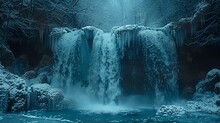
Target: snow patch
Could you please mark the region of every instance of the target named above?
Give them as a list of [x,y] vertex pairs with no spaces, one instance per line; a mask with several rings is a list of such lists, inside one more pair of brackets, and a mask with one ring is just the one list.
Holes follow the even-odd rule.
[[184,107],[173,105],[163,105],[157,110],[156,115],[167,116],[181,116],[187,113],[186,112],[184,108]]

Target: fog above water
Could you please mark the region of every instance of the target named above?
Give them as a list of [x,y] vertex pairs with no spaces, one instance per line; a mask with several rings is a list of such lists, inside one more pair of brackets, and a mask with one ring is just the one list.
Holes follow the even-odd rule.
[[165,1],[159,0],[95,0],[97,1],[91,0],[80,0],[78,6],[75,8],[79,11],[77,14],[78,22],[80,27],[91,25],[91,26],[95,26],[105,31],[110,31],[113,26],[121,26],[129,24],[133,24],[142,25],[150,27],[161,27],[172,21],[175,21],[183,17],[191,16],[194,11],[196,8],[196,4],[199,0],[191,1],[185,1],[169,0]]

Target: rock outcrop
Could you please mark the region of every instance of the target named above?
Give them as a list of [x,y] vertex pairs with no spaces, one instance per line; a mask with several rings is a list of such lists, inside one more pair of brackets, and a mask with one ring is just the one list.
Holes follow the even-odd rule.
[[[29,87],[28,86],[26,80],[16,75],[15,75],[4,69],[4,67],[0,65],[0,104],[1,108],[0,109],[4,112],[17,112],[30,110],[39,109],[51,110],[56,109],[62,109],[63,101],[64,96],[61,90],[53,88],[50,85],[46,84],[34,84]],[[32,73],[34,72],[29,72]]]
[[51,110],[58,109],[62,109],[63,104],[62,101],[64,97],[62,92],[61,90],[52,88],[49,84],[34,84],[29,88],[30,94],[30,108],[33,109],[42,109]]
[[11,73],[5,70],[3,66],[1,66],[0,69],[0,82],[2,86],[2,88],[1,88],[4,93],[4,96],[7,98],[0,98],[1,102],[3,102],[7,103],[7,106],[6,108],[5,106],[6,104],[1,104],[4,105],[3,111],[9,112],[13,111],[15,112],[20,111],[24,111],[28,109],[27,104],[27,99],[28,95],[27,90],[26,81],[18,76]]
[[188,101],[186,105],[187,110],[197,111],[201,111],[211,113],[219,114],[220,112],[220,107],[218,106],[220,98],[219,99],[220,85],[220,70],[216,69],[212,69],[212,70],[208,72],[204,80],[200,81],[196,86],[196,91],[193,97],[193,101]]
[[220,70],[216,69],[212,69],[212,70],[208,72],[205,79],[199,82],[196,86],[196,93],[194,95],[195,99],[196,97],[197,96],[203,94],[206,92],[210,91],[212,92],[216,91],[216,92],[220,91],[218,90],[219,88],[219,84],[216,84],[220,82]]

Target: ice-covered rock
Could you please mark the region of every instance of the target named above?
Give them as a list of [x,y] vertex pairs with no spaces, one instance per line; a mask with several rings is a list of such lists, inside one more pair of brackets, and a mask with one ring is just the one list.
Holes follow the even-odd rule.
[[9,72],[4,69],[5,68],[1,66],[0,69],[0,82],[5,93],[5,96],[7,96],[7,100],[4,100],[4,104],[1,104],[5,106],[5,104],[6,102],[7,103],[7,107],[5,107],[4,108],[5,111],[15,111],[15,112],[19,111],[23,111],[27,110],[27,90],[26,81],[20,77]]
[[210,91],[214,91],[215,85],[216,84],[219,82],[220,82],[220,70],[216,69],[212,69],[212,70],[208,72],[205,79],[200,82],[196,85],[196,95],[206,93],[204,92]]
[[186,114],[186,112],[184,108],[184,107],[173,105],[163,105],[157,110],[156,115],[167,116],[180,116]]
[[82,29],[85,35],[86,39],[88,43],[89,48],[92,49],[93,42],[96,35],[98,34],[99,35],[101,33],[103,33],[103,31],[95,27],[91,26],[85,26],[87,27],[83,27]]
[[212,70],[208,72],[205,79],[200,82],[196,85],[196,91],[193,97],[193,101],[189,101],[186,103],[186,107],[187,111],[190,111],[195,112],[200,111],[208,113],[212,113],[219,114],[220,108],[218,104],[218,102],[220,99],[218,93],[219,95],[220,89],[220,70],[216,69],[212,69]]
[[72,30],[68,28],[64,27],[65,28],[53,28],[52,32],[50,34],[50,41],[47,41],[47,44],[45,44],[46,46],[52,49],[53,49],[55,44],[63,34],[72,32]]
[[213,69],[207,73],[206,78],[207,79],[212,80],[217,78],[220,79],[220,70],[216,69]]
[[[121,54],[122,54],[123,57],[126,46],[127,47],[135,46],[138,46],[139,43],[140,45],[140,40],[138,38],[138,33],[142,30],[146,30],[146,29],[150,30],[150,28],[147,28],[143,26],[133,25],[125,25],[127,26],[117,27],[113,27],[111,31],[111,32],[115,38],[116,44],[119,49]],[[139,47],[135,47],[137,48]]]
[[95,27],[91,26],[85,26],[87,27],[83,27],[82,29],[85,34],[85,35],[88,41],[89,40],[93,40],[95,36],[98,32],[103,33],[103,31]]
[[[31,109],[61,109],[62,107],[62,101],[64,97],[62,92],[61,90],[52,88],[50,85],[46,84],[35,84],[28,88],[25,80],[20,77],[9,72],[5,70],[3,66],[0,65],[0,106],[1,106],[0,110],[2,110],[5,112],[14,112],[25,111]],[[46,73],[41,73],[37,78],[37,83],[46,83],[45,77],[48,77],[44,74]],[[32,72],[34,71],[30,71],[30,72],[25,74],[25,77],[30,78],[32,78],[34,73]]]
[[62,102],[64,97],[62,92],[61,90],[52,88],[49,84],[34,84],[29,88],[30,94],[30,109],[43,109],[47,110],[60,109],[62,108]]
[[220,99],[218,95],[217,95],[213,92],[207,92],[205,93],[200,95],[200,97],[198,97],[192,101],[189,101],[187,102],[185,107],[188,112],[197,112],[199,111],[209,113],[213,113],[218,114],[219,109],[220,111],[220,106],[219,108],[216,104],[216,102]]
[[8,91],[10,87],[7,83],[1,83],[0,81],[0,111],[3,110],[1,111],[6,112],[8,105]]

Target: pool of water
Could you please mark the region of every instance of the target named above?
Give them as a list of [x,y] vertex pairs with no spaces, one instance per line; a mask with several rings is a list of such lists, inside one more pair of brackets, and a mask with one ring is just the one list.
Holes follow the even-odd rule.
[[143,109],[141,110],[125,111],[110,113],[112,112],[92,112],[84,110],[70,110],[48,111],[33,111],[18,113],[0,113],[0,123],[220,123],[220,117],[219,115],[207,114],[199,112],[197,113],[192,113],[182,116],[174,116],[170,117],[160,116],[156,116],[156,110],[152,109]]

